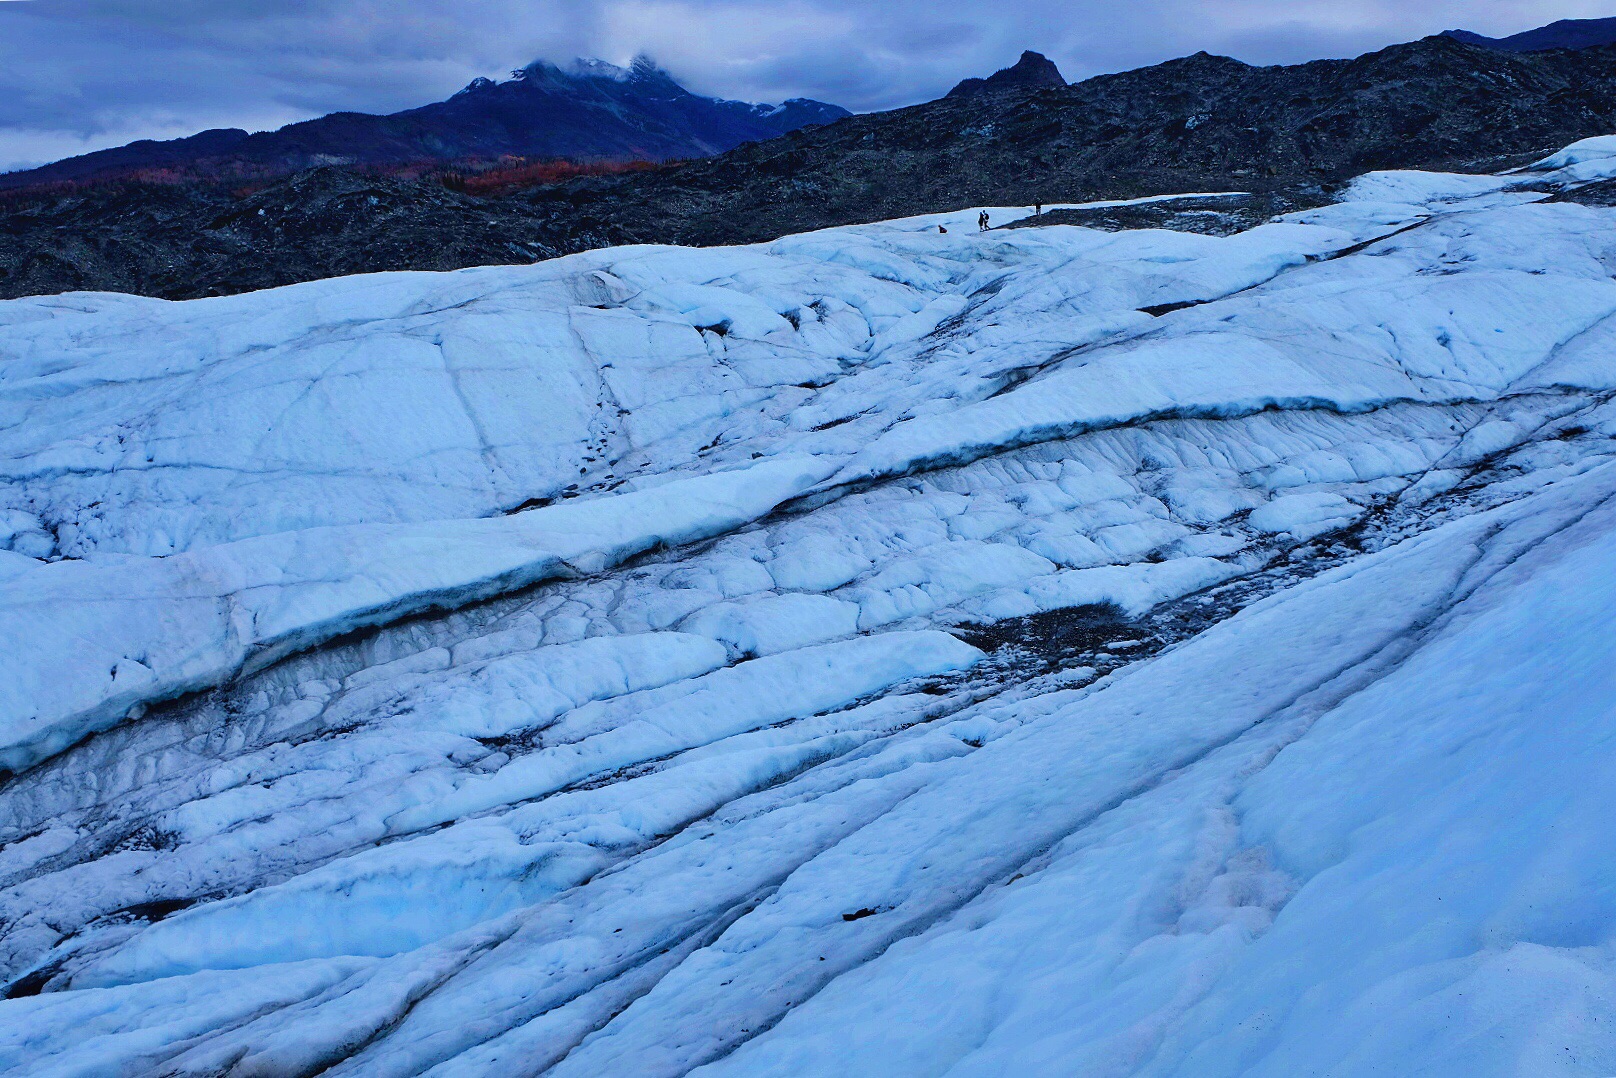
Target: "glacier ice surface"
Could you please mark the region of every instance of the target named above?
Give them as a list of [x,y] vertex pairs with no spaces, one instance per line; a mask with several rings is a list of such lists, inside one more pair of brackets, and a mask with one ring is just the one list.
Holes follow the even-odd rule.
[[976,233],[973,209],[714,249],[619,248],[523,267],[368,275],[186,304],[81,293],[0,303],[0,853],[0,1072],[35,1075],[1602,1074],[1616,1073],[1616,864],[1608,851],[1616,666],[1616,210],[1543,201],[1545,190],[1616,177],[1616,140],[1601,137],[1499,177],[1372,172],[1325,205],[1228,237],[1054,226]]

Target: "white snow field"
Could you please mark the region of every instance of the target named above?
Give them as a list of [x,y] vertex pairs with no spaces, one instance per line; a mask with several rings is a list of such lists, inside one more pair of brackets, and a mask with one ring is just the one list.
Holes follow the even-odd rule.
[[1616,1075],[1616,210],[1550,199],[1554,191],[1616,176],[1613,138],[1589,140],[1508,176],[1372,173],[1331,204],[1227,237],[1047,226],[980,233],[918,217],[724,249],[619,248],[522,267],[356,277],[191,303],[81,293],[0,303],[0,985],[0,1072],[30,1076],[543,1075]]

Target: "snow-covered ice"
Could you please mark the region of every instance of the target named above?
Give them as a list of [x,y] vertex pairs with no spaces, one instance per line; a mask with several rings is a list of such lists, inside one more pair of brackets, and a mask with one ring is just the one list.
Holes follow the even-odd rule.
[[0,1072],[34,1075],[1616,1074],[1616,794],[1616,210],[1546,200],[1549,191],[1616,176],[1616,139],[1592,139],[1499,177],[1374,172],[1335,201],[1229,237],[1052,226],[976,233],[975,211],[813,232],[747,248],[615,248],[531,266],[356,277],[186,304],[81,293],[0,303],[0,767]]

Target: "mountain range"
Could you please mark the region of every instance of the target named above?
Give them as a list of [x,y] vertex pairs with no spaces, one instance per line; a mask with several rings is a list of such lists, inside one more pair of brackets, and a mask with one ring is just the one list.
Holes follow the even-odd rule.
[[[565,68],[542,59],[514,72],[505,82],[480,77],[446,100],[387,115],[340,112],[257,134],[234,128],[208,130],[185,138],[162,141],[143,140],[0,176],[0,192],[55,183],[98,182],[149,175],[208,181],[276,178],[313,167],[392,166],[445,161],[479,167],[508,157],[579,162],[659,162],[707,157],[813,125],[825,124],[852,115],[841,107],[802,97],[767,106],[690,93],[650,58],[642,55],[625,68],[595,59],[577,59]],[[1616,18],[1563,20],[1499,39],[1460,29],[1446,30],[1441,36],[1470,45],[1517,53],[1597,47],[1616,43]],[[946,96],[953,99],[1067,86],[1054,62],[1029,50],[1015,64],[984,78],[964,78]]]
[[1368,168],[1431,168],[1462,171],[1506,166],[1579,138],[1616,131],[1616,46],[1516,54],[1438,36],[1353,58],[1265,68],[1205,54],[1077,83],[960,93],[906,109],[854,116],[661,169],[537,186],[495,198],[472,198],[431,182],[412,182],[323,167],[241,197],[211,185],[113,186],[67,194],[16,195],[0,220],[0,296],[103,289],[178,298],[232,293],[348,273],[534,261],[599,246],[636,242],[741,243],[824,227],[982,205],[1070,202],[1183,192],[1261,192],[1275,211],[1320,201],[1326,188]]
[[0,176],[0,189],[166,169],[206,179],[282,175],[310,167],[390,164],[424,161],[494,160],[507,155],[580,161],[655,161],[706,156],[813,124],[823,124],[851,114],[843,108],[814,100],[794,99],[779,105],[759,105],[694,95],[648,58],[641,55],[627,69],[596,60],[579,60],[566,69],[542,60],[517,71],[506,82],[479,78],[445,101],[388,115],[340,112],[266,132],[219,129],[176,140],[138,142]]

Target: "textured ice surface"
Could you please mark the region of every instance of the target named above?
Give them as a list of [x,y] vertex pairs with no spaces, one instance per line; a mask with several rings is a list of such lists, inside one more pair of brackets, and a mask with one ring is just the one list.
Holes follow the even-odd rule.
[[84,293],[0,303],[0,766],[0,976],[0,1071],[30,1075],[1569,1074],[1616,1073],[1610,717],[1616,698],[1616,210],[1541,201],[1543,189],[1616,176],[1614,143],[1595,138],[1509,176],[1371,173],[1329,205],[1228,237],[1050,227],[976,233],[974,209],[712,250],[626,247],[526,267],[350,278],[188,304]]

